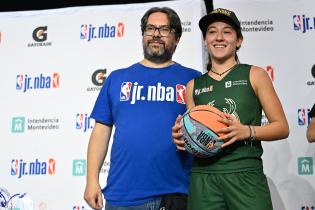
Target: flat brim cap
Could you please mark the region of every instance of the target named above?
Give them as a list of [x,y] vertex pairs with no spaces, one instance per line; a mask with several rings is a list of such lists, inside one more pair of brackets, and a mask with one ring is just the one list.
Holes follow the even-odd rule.
[[223,21],[228,23],[232,26],[235,27],[236,30],[240,30],[241,28],[240,22],[239,21],[234,12],[226,9],[220,8],[214,10],[200,19],[199,23],[199,27],[204,34],[206,33],[208,26],[212,23],[216,21]]

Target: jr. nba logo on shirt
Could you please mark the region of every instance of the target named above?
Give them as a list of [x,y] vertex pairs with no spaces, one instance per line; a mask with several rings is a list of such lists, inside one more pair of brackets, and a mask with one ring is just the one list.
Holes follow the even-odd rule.
[[150,85],[145,85],[147,86],[142,85],[137,82],[131,83],[133,82],[122,82],[120,89],[120,101],[130,101],[131,104],[135,104],[137,102],[141,101],[162,102],[166,101],[168,102],[172,102],[176,101],[176,102],[181,104],[185,104],[185,92],[186,88],[184,85],[178,84],[174,84],[174,86],[166,86],[160,82]]
[[132,84],[131,82],[123,82],[121,86],[120,97],[120,101],[128,101],[130,99],[130,95]]

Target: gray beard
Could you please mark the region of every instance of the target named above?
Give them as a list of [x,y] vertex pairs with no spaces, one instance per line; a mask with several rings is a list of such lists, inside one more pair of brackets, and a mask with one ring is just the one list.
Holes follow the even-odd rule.
[[[152,62],[157,64],[161,64],[166,62],[170,60],[171,60],[172,56],[174,51],[172,52],[168,49],[165,48],[158,52],[154,52],[150,50],[149,44],[145,45],[145,43],[143,43],[144,58]],[[152,39],[155,40],[159,40],[160,38],[156,36],[153,36]]]
[[154,63],[160,64],[168,61],[171,60],[172,56],[172,54],[169,50],[165,49],[164,50],[162,53],[153,53],[147,48],[149,47],[145,47],[144,50],[144,58],[145,58],[150,61]]

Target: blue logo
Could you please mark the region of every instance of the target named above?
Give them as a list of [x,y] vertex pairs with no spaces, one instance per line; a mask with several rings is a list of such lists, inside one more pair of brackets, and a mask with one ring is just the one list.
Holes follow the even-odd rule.
[[45,161],[40,161],[37,159],[33,162],[26,162],[22,160],[24,159],[17,160],[19,159],[12,159],[11,164],[11,175],[20,178],[23,176],[30,175],[45,175],[49,174],[50,175],[54,175],[55,173],[55,167],[56,161],[52,158],[50,158],[47,162]]
[[307,125],[310,123],[311,119],[308,115],[308,113],[310,110],[311,109],[300,108],[302,109],[298,109],[298,125],[302,126]]
[[82,24],[80,28],[80,39],[90,41],[93,39],[102,39],[118,37],[123,37],[124,35],[124,29],[125,27],[123,23],[122,22],[118,22],[116,26],[110,25],[106,23],[104,25],[100,26],[94,26],[91,24]]
[[26,74],[25,75],[21,74],[16,76],[16,90],[20,91],[25,92],[28,90],[35,89],[41,89],[58,88],[59,86],[59,81],[60,77],[59,73],[53,73],[53,75],[51,76],[46,76],[42,74],[41,74],[38,76],[32,77]]
[[307,16],[303,14],[304,15],[293,15],[293,26],[295,31],[301,31],[302,33],[306,33],[306,32],[311,30],[315,30],[315,17],[307,17]]
[[93,127],[90,116],[88,114],[78,113],[76,116],[76,129],[80,130],[84,130],[82,131],[85,132],[88,130],[93,128]]

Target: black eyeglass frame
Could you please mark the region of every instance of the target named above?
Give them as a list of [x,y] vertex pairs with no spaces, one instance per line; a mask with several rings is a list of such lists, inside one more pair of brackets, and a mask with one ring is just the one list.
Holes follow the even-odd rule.
[[148,24],[150,25],[146,25],[144,29],[144,35],[149,36],[153,36],[155,33],[157,29],[158,31],[160,36],[163,37],[167,37],[173,32],[175,32],[175,29],[172,28],[168,25],[162,25],[158,27],[154,25]]

